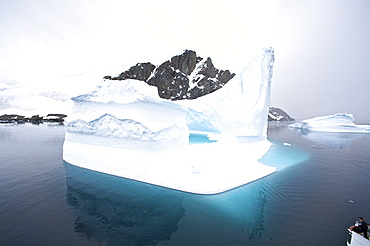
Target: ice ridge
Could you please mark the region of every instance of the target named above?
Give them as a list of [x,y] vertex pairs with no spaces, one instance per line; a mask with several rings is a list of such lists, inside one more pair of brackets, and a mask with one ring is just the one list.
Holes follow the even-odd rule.
[[80,133],[91,134],[99,136],[122,138],[129,139],[152,140],[174,139],[178,138],[181,134],[180,128],[175,125],[166,128],[157,132],[150,131],[150,129],[139,122],[129,119],[119,119],[112,115],[108,114],[103,114],[100,118],[87,122],[80,119],[69,122],[66,126],[66,130],[70,132],[76,133]]

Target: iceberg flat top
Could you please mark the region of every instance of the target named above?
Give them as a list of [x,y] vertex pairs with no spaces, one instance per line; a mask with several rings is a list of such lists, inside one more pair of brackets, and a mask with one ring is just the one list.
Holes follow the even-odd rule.
[[370,133],[370,125],[356,125],[354,122],[354,118],[352,114],[344,113],[337,113],[337,114],[325,116],[317,117],[290,124],[289,127],[294,128],[306,130],[318,131],[329,132],[345,132],[352,133],[350,132],[361,133]]

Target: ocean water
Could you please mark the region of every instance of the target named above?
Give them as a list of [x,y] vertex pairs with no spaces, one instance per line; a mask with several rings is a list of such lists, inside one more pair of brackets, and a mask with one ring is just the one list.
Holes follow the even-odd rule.
[[[62,148],[64,137],[64,125],[0,125],[0,245],[206,245],[345,245],[348,238],[347,228],[360,216],[370,221],[370,136],[365,134],[344,134],[301,132],[289,128],[283,122],[269,125],[268,139],[275,144],[260,162],[278,166],[278,171],[272,175],[224,193],[213,195],[196,195],[168,189],[75,167],[62,160]],[[203,141],[204,137],[193,137],[191,141]]]

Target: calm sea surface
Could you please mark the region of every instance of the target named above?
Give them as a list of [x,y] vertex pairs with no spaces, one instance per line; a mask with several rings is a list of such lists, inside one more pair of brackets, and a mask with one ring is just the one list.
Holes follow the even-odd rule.
[[0,125],[0,245],[187,245],[226,245],[345,245],[348,238],[347,229],[360,215],[370,222],[370,134],[338,134],[301,132],[287,128],[287,124],[271,124],[267,136],[275,144],[260,162],[278,166],[279,171],[267,177],[219,195],[196,195],[172,190],[82,169],[62,161],[62,147],[64,139],[64,125],[37,125],[25,124],[21,125]]

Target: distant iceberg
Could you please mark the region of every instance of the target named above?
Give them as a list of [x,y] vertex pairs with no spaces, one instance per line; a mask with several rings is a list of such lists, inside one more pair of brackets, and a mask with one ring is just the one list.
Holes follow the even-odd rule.
[[344,113],[337,113],[337,114],[326,116],[317,117],[290,124],[289,127],[299,129],[313,131],[331,132],[344,133],[370,133],[370,125],[356,125],[354,122],[354,118],[352,114]]
[[[157,88],[143,81],[135,79],[114,80],[106,79],[92,92],[72,98],[74,104],[72,112],[67,118],[66,133],[63,149],[63,159],[68,163],[88,169],[188,192],[203,194],[212,194],[222,192],[245,184],[275,172],[276,168],[264,164],[259,161],[272,145],[266,138],[268,113],[269,109],[272,72],[274,60],[274,50],[266,47],[247,67],[219,89],[211,93],[192,100],[168,100],[159,97]],[[190,144],[190,134],[202,134],[215,141],[198,144]],[[174,82],[166,81],[174,85],[180,73],[184,79],[187,75],[178,69],[173,72],[176,76]]]

